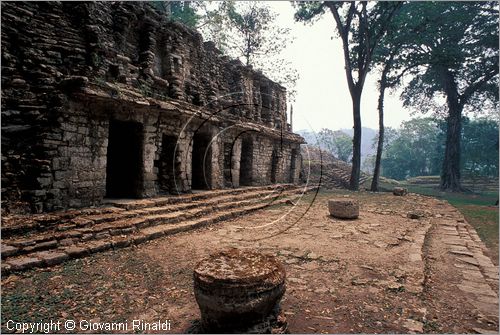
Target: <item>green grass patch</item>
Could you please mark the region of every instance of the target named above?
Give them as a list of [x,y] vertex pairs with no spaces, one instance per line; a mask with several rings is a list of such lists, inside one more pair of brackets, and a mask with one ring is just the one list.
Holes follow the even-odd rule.
[[455,206],[466,205],[472,205],[489,206],[494,205],[498,197],[498,192],[479,192],[475,193],[469,192],[465,193],[445,192],[441,191],[436,185],[422,186],[424,185],[402,185],[408,189],[408,191],[414,193],[431,196],[448,201],[451,204]]
[[492,207],[472,205],[458,205],[457,207],[471,225],[474,226],[480,238],[492,251],[495,255],[498,254],[498,246],[499,228],[498,219],[499,221],[498,207]]

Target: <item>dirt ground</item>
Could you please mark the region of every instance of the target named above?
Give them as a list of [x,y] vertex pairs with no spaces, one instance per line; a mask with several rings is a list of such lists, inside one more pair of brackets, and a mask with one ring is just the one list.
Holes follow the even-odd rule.
[[[461,215],[450,204],[431,198],[413,194],[402,197],[385,194],[334,192],[307,195],[296,205],[282,205],[200,229],[155,240],[136,247],[106,252],[48,269],[39,269],[2,279],[2,332],[13,332],[6,327],[6,321],[75,320],[78,325],[82,319],[97,322],[122,322],[137,319],[148,321],[170,320],[172,333],[185,333],[200,317],[192,286],[193,267],[205,256],[227,247],[248,248],[275,255],[283,262],[287,272],[287,288],[282,304],[291,333],[498,333],[498,270],[484,254],[485,250]],[[360,200],[360,217],[355,220],[339,220],[328,215],[327,200],[334,197],[352,197]],[[77,328],[74,332],[85,332]]]

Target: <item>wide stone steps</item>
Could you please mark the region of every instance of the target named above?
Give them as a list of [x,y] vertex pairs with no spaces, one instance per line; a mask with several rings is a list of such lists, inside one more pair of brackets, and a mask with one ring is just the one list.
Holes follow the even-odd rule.
[[198,206],[247,199],[257,196],[261,196],[292,188],[291,184],[285,184],[275,187],[269,186],[210,191],[201,193],[136,200],[129,199],[125,200],[108,200],[109,207],[91,208],[79,210],[73,210],[52,214],[45,214],[26,216],[16,216],[3,218],[1,232],[4,239],[16,235],[41,231],[67,230],[75,227],[84,228],[92,225],[115,220],[135,217],[141,215],[153,213],[159,214],[176,211],[190,209]]
[[[29,237],[5,239],[3,243],[19,248],[18,253],[26,253],[35,250],[44,250],[57,247],[61,244],[71,243],[68,239],[74,240],[87,239],[100,239],[108,237],[112,235],[126,234],[138,228],[142,228],[162,224],[168,224],[190,219],[205,215],[212,212],[228,210],[261,202],[261,198],[257,198],[258,194],[253,194],[252,198],[239,201],[228,201],[220,203],[216,205],[205,205],[200,208],[192,208],[188,210],[177,210],[171,211],[170,207],[165,213],[160,213],[153,207],[150,212],[146,209],[140,211],[143,213],[119,213],[113,220],[108,216],[106,221],[101,221],[97,223],[83,218],[80,221],[85,225],[80,227],[56,232],[44,232]],[[286,196],[291,194],[285,193]]]
[[[145,227],[161,223],[173,223],[219,210],[226,210],[240,206],[246,205],[259,200],[266,196],[278,196],[280,191],[275,191],[267,189],[243,193],[239,191],[237,195],[221,196],[215,193],[205,201],[190,201],[186,204],[179,204],[155,207],[155,203],[163,204],[166,200],[150,201],[150,207],[142,207],[138,210],[128,210],[100,215],[82,215],[67,222],[61,222],[56,225],[52,225],[50,230],[32,231],[21,236],[13,236],[2,239],[5,244],[20,248],[27,251],[48,247],[53,248],[55,243],[46,243],[50,241],[64,241],[61,243],[69,243],[64,239],[81,238],[88,239],[90,234],[100,237],[107,233],[116,235],[124,232],[128,232],[135,227]],[[143,200],[129,201],[130,208],[137,208],[136,203],[144,204]]]
[[[340,164],[337,162],[334,164],[325,164],[322,169],[322,183],[323,187],[329,188],[348,189],[350,183],[351,169],[350,165],[344,164]],[[359,185],[363,184],[367,180],[369,176],[362,172],[361,172],[359,180]]]
[[[2,270],[4,274],[14,271],[21,271],[36,267],[43,267],[58,264],[68,259],[82,257],[96,252],[136,245],[165,235],[169,235],[232,218],[246,213],[273,205],[287,203],[294,197],[303,192],[304,188],[288,187],[274,193],[268,188],[261,188],[261,191],[239,192],[241,199],[236,202],[234,197],[213,197],[218,204],[204,205],[198,202],[199,208],[181,211],[173,211],[161,214],[156,213],[129,218],[122,218],[84,228],[71,229],[57,233],[43,232],[26,238],[14,237],[2,240]],[[140,209],[145,215],[150,208],[154,213],[155,207],[147,207]],[[124,212],[117,212],[118,216]],[[222,203],[221,198],[225,198]]]

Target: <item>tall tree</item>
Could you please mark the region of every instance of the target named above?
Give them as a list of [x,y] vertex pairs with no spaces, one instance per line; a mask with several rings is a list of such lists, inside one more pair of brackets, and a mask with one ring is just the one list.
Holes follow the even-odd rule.
[[293,41],[289,36],[290,29],[278,26],[276,22],[277,14],[267,5],[258,1],[243,1],[238,2],[233,0],[219,1],[199,1],[152,1],[153,5],[160,11],[168,15],[171,19],[182,23],[198,30],[206,40],[214,42],[221,52],[232,57],[241,59],[245,65],[249,65],[262,72],[272,80],[286,87],[289,101],[293,101],[296,94],[295,86],[299,76],[297,70],[279,54]]
[[391,69],[394,59],[395,51],[390,52],[389,56],[383,67],[380,80],[379,81],[379,88],[378,107],[377,105],[379,120],[379,127],[377,148],[376,155],[373,172],[373,176],[370,190],[373,192],[377,192],[378,188],[382,156],[384,140],[385,129],[384,124],[384,102],[385,92],[387,87],[391,86],[388,81],[388,74]]
[[400,54],[408,40],[412,40],[415,34],[418,34],[419,26],[419,22],[409,22],[404,20],[405,16],[401,15],[407,8],[406,2],[391,21],[387,32],[376,47],[373,58],[373,62],[381,69],[381,76],[378,84],[379,90],[378,105],[377,107],[379,119],[379,123],[378,142],[371,186],[371,191],[378,191],[378,187],[384,144],[385,127],[384,126],[384,104],[385,94],[387,89],[393,89],[400,85],[402,78],[406,72],[414,66],[412,64],[407,67],[402,66],[400,58]]
[[421,110],[433,108],[438,111],[442,111],[443,107],[436,98],[440,98],[445,101],[446,119],[447,125],[445,150],[441,174],[441,186],[442,190],[461,191],[460,175],[462,115],[464,111],[483,109],[488,102],[495,106],[498,101],[498,4],[494,2],[417,2],[406,5],[406,21],[421,22],[421,30],[405,46],[405,66],[412,66],[411,79],[402,94],[405,106],[412,106]]
[[273,23],[277,15],[272,12],[269,6],[260,4],[258,2],[252,1],[238,6],[238,8],[232,6],[228,12],[228,17],[233,27],[237,30],[238,35],[235,37],[241,40],[233,44],[244,59],[246,65],[250,65],[255,63],[260,55],[270,55],[274,54],[280,50],[279,43],[284,41],[285,35],[290,29],[277,27]]
[[333,1],[323,2],[299,2],[295,17],[297,21],[309,21],[329,10],[335,19],[337,32],[342,42],[345,66],[345,73],[352,102],[353,114],[353,149],[352,168],[350,180],[350,189],[355,190],[359,189],[359,182],[361,162],[361,98],[366,77],[369,72],[374,51],[378,43],[387,31],[390,21],[401,6],[401,2],[377,2],[374,4],[363,1],[339,2]]
[[267,5],[258,1],[248,1],[244,2],[236,2],[225,7],[227,18],[227,27],[230,31],[228,35],[227,44],[227,48],[232,56],[242,59],[246,65],[250,65],[266,74],[271,79],[279,83],[287,88],[289,100],[293,100],[295,95],[295,86],[298,79],[298,72],[280,54],[293,40],[289,37],[290,29],[279,26],[276,21],[278,15]]

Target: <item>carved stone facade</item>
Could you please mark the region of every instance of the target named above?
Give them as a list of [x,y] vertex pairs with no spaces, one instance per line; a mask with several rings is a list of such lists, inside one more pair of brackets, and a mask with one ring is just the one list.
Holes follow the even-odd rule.
[[177,23],[171,22],[151,8],[149,4],[137,2],[3,2],[2,10],[2,210],[9,212],[40,212],[102,204],[104,197],[139,198],[186,192],[196,189],[212,189],[276,183],[297,183],[299,178],[301,137],[292,133],[286,119],[286,93],[284,88],[236,60],[232,60],[221,54],[211,42],[203,42],[200,34]]

